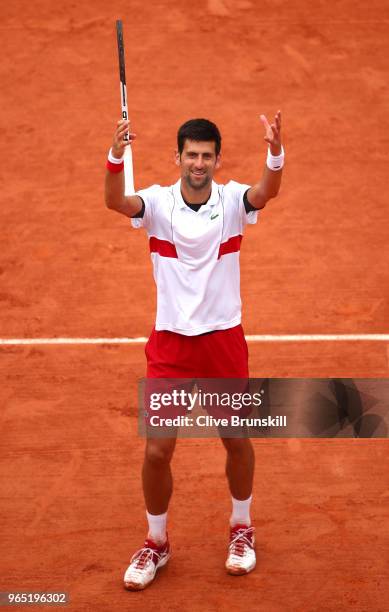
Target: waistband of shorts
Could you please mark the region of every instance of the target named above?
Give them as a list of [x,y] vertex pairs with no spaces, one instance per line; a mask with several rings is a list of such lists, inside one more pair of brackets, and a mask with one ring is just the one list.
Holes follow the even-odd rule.
[[239,325],[235,325],[229,328],[223,329],[218,329],[209,331],[199,334],[189,336],[185,334],[180,334],[179,332],[168,330],[156,330],[154,326],[152,332],[157,334],[162,333],[167,333],[188,338],[196,338],[218,333],[223,332],[228,332],[228,331],[242,327],[241,323],[237,324]]

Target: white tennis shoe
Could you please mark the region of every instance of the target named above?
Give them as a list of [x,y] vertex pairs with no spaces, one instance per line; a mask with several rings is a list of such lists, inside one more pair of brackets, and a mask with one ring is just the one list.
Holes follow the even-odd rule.
[[230,541],[227,561],[225,566],[229,574],[238,575],[247,574],[255,568],[256,562],[256,557],[254,547],[255,544],[254,527],[243,525],[237,525],[232,527],[230,533]]
[[145,588],[154,580],[157,570],[166,564],[170,557],[170,546],[168,540],[161,546],[157,546],[151,539],[146,539],[144,547],[134,554],[124,576],[124,585],[127,590],[141,590]]

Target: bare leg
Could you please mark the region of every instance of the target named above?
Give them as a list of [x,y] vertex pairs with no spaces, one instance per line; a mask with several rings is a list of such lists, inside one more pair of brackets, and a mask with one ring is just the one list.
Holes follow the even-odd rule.
[[164,439],[148,438],[146,444],[145,455],[142,473],[143,489],[146,506],[149,513],[155,515],[159,515],[167,512],[169,501],[171,497],[173,488],[173,482],[170,464],[174,451],[176,443],[176,438],[162,438]]
[[249,498],[252,493],[255,461],[255,456],[251,441],[247,438],[221,438],[227,452],[226,465],[226,473],[232,497],[239,500],[245,500]]

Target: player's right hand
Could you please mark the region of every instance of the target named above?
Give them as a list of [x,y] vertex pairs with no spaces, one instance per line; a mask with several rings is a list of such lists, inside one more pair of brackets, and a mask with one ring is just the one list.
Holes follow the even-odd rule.
[[[133,143],[136,137],[136,133],[129,132],[130,122],[122,119],[117,122],[117,128],[114,134],[113,142],[112,147],[112,152],[113,156],[119,159],[123,157],[125,148]],[[125,140],[124,138],[127,133],[129,140]]]

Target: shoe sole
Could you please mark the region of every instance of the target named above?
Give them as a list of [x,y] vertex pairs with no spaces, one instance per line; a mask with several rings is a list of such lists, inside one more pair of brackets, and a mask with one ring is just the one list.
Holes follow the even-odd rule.
[[255,568],[256,564],[255,562],[254,565],[248,569],[241,568],[237,567],[235,568],[226,566],[227,573],[230,575],[238,576],[248,574]]
[[170,558],[170,552],[165,558],[160,561],[156,567],[155,572],[151,580],[145,584],[132,582],[124,582],[124,588],[127,590],[134,591],[138,591],[143,590],[153,582],[155,578],[157,572],[161,567],[165,566]]

